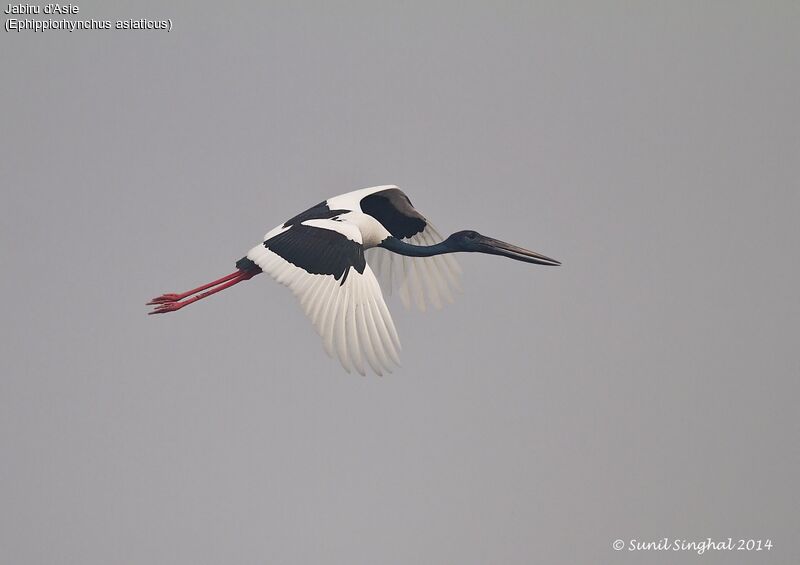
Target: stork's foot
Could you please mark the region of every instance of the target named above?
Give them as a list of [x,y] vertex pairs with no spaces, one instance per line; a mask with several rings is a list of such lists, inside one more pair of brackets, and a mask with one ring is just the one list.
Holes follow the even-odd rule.
[[155,305],[167,303],[176,302],[180,300],[186,296],[180,294],[174,293],[167,293],[154,298],[146,304],[149,305]]
[[191,290],[179,294],[171,293],[167,293],[152,299],[146,304],[155,306],[157,307],[147,314],[159,314],[177,311],[183,307],[205,298],[250,278],[261,272],[252,270],[247,271],[243,270],[239,270],[226,276]]
[[150,302],[149,304],[160,304],[150,312],[147,313],[150,315],[155,314],[159,314],[177,311],[188,304],[189,302],[170,301],[161,303]]

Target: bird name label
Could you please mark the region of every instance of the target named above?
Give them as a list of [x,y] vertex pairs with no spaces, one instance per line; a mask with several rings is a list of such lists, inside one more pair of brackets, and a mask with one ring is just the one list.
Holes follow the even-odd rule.
[[49,3],[44,5],[22,4],[8,4],[4,12],[6,14],[60,14],[64,15],[73,14],[78,14],[80,10],[79,6],[71,3],[65,4]]

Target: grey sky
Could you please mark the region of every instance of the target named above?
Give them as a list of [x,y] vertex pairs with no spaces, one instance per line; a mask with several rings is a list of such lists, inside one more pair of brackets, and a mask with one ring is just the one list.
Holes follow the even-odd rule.
[[[798,394],[800,153],[799,4],[777,2],[561,3],[378,3],[237,5],[157,2],[117,4],[80,2],[81,18],[173,18],[173,32],[0,32],[2,128],[0,147],[3,323],[0,327],[0,561],[18,564],[407,563],[797,563]],[[564,267],[546,269],[477,254],[461,258],[465,290],[453,307],[422,315],[388,301],[403,341],[403,369],[385,378],[350,376],[326,356],[316,334],[287,290],[262,276],[169,317],[147,317],[146,299],[222,276],[268,229],[328,196],[377,184],[398,184],[443,233],[470,228],[559,258]],[[614,552],[613,540],[748,538],[773,540],[771,552],[710,554]]]

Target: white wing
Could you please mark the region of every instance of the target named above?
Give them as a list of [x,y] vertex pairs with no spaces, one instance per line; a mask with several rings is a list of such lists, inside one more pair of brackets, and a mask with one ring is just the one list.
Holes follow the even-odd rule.
[[[378,247],[367,250],[367,259],[374,269],[387,295],[392,295],[393,289],[397,291],[405,308],[409,309],[413,300],[419,310],[425,312],[427,302],[439,310],[443,305],[444,301],[452,303],[454,299],[454,294],[461,291],[460,280],[461,269],[454,257],[450,254],[421,258],[400,255]],[[403,240],[412,244],[427,246],[442,242],[443,238],[429,222],[422,232]]]
[[[343,280],[338,280],[331,274],[313,274],[297,266],[264,245],[259,245],[250,250],[247,256],[278,282],[290,288],[299,301],[306,315],[322,338],[328,355],[337,357],[346,371],[350,372],[354,369],[364,376],[366,362],[376,374],[381,375],[385,372],[391,372],[392,363],[399,365],[400,341],[391,316],[382,296],[380,287],[369,265],[364,264],[363,272],[359,273],[354,267],[347,270]],[[356,227],[346,223],[332,220],[310,220],[302,224],[341,233],[360,244],[360,233]],[[329,257],[337,251],[334,243],[319,251]],[[271,232],[274,236],[292,229],[288,228]],[[303,243],[298,243],[299,252],[305,252]]]

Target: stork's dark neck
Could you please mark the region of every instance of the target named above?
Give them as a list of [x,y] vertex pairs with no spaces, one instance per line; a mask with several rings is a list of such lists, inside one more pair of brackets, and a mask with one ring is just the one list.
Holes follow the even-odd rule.
[[407,256],[416,257],[428,257],[442,254],[451,253],[458,251],[449,239],[433,245],[424,246],[414,245],[393,237],[389,237],[381,242],[379,246],[396,253]]

